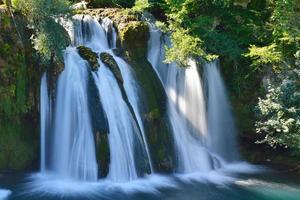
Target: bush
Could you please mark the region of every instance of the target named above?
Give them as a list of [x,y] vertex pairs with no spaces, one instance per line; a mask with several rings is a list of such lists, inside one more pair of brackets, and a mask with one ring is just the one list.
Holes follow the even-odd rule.
[[281,75],[284,77],[279,84],[270,84],[265,98],[259,100],[257,108],[259,116],[258,120],[255,125],[256,125],[256,130],[257,132],[265,135],[264,139],[257,142],[260,143],[266,143],[272,147],[282,146],[283,147],[292,149],[295,153],[300,155],[300,87],[300,69],[292,69]]

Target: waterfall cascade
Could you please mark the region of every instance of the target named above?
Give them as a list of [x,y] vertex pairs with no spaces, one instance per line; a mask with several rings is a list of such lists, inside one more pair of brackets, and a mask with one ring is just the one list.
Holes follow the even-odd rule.
[[[150,39],[148,43],[148,58],[161,80],[168,96],[167,114],[170,120],[178,156],[178,171],[185,173],[200,171],[208,171],[219,167],[227,161],[232,161],[235,154],[234,143],[234,124],[229,105],[226,98],[225,89],[222,82],[220,74],[216,67],[216,62],[205,64],[203,68],[205,69],[205,83],[207,92],[205,92],[197,67],[196,61],[189,59],[189,68],[180,68],[175,63],[167,64],[163,62],[165,58],[165,45],[170,46],[169,38],[161,33],[154,25],[150,23]],[[203,95],[208,94],[206,103]]]
[[208,122],[209,137],[208,138],[208,147],[215,153],[227,161],[235,161],[238,157],[236,149],[236,139],[235,141],[236,130],[234,124],[234,120],[230,106],[227,98],[226,91],[218,66],[218,62],[215,61],[210,63],[205,63],[203,73],[204,80],[206,87],[207,92]]
[[[85,15],[76,15],[71,25],[67,28],[73,44],[65,50],[64,55],[65,70],[58,77],[55,102],[48,96],[47,75],[43,75],[41,83],[41,171],[61,177],[87,181],[97,181],[100,167],[97,163],[95,130],[93,124],[94,115],[90,114],[93,106],[89,100],[89,89],[91,80],[99,94],[97,103],[103,108],[98,117],[107,122],[108,128],[107,133],[110,152],[109,172],[106,179],[116,182],[123,182],[133,180],[148,172],[153,172],[153,168],[143,120],[140,97],[142,92],[136,80],[134,71],[122,58],[114,55],[113,50],[117,45],[117,34],[110,19],[104,17],[99,24],[98,19]],[[165,55],[164,45],[170,46],[169,38],[161,33],[155,26],[150,24],[150,39],[148,43],[148,58],[161,81],[167,95],[167,115],[174,138],[179,173],[206,172],[224,165],[228,161],[232,161],[236,158],[234,134],[234,123],[226,96],[224,85],[216,62],[204,64],[203,81],[198,70],[196,60],[189,59],[190,68],[180,68],[175,63],[167,64],[163,62]],[[89,48],[98,55],[99,69],[92,71],[89,63],[80,56],[77,49],[78,46],[84,46]],[[104,52],[110,54],[117,64],[121,75],[122,82],[114,70],[107,66],[99,55]]]
[[135,163],[137,159],[144,160],[148,168],[152,169],[150,154],[147,145],[147,141],[144,133],[139,106],[139,89],[129,65],[124,61],[114,55],[111,49],[115,47],[116,43],[116,33],[109,18],[104,19],[101,24],[95,19],[89,16],[78,15],[74,17],[74,25],[69,27],[68,31],[72,40],[72,46],[67,48],[64,58],[65,64],[65,68],[61,75],[59,76],[55,107],[54,121],[53,127],[48,128],[47,124],[51,118],[51,114],[47,109],[48,101],[46,77],[43,77],[41,87],[42,103],[41,101],[42,135],[42,147],[41,152],[42,168],[56,175],[68,178],[73,178],[81,180],[96,181],[98,177],[98,169],[96,160],[94,136],[91,125],[91,117],[89,116],[88,91],[89,68],[88,63],[79,56],[76,47],[82,45],[90,48],[98,54],[102,52],[110,53],[114,58],[120,68],[121,73],[124,80],[124,90],[128,99],[124,100],[124,94],[122,94],[122,88],[114,75],[107,66],[98,59],[100,67],[97,71],[91,73],[95,84],[99,91],[102,107],[105,112],[109,127],[109,132],[108,136],[110,152],[110,159],[108,179],[118,182],[129,181],[137,178],[139,174],[145,173],[144,166],[139,166]]

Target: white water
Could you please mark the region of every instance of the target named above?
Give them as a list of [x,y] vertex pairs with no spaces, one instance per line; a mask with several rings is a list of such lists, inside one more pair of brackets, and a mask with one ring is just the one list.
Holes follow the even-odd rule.
[[88,69],[86,62],[79,56],[75,48],[70,47],[66,49],[64,57],[65,69],[59,77],[57,91],[55,109],[55,120],[53,136],[51,167],[53,171],[63,177],[89,181],[97,181],[97,165],[95,153],[95,147],[89,112],[88,101],[87,97]]
[[47,79],[47,75],[48,74],[44,73],[41,80],[40,95],[40,110],[41,130],[41,164],[40,162],[41,167],[41,171],[45,172],[46,168],[46,147],[47,149],[46,141],[47,131],[49,131],[51,120],[51,110],[50,99],[48,94]]
[[64,55],[65,69],[59,77],[57,85],[57,92],[54,107],[52,108],[50,97],[48,94],[47,79],[46,74],[43,75],[41,83],[41,171],[45,173],[52,173],[62,178],[83,180],[86,181],[93,181],[97,180],[97,165],[95,155],[94,140],[88,113],[88,107],[86,90],[87,84],[87,68],[85,63],[77,53],[75,49],[70,47],[65,51]]
[[143,143],[145,144],[145,149],[147,156],[151,173],[154,172],[153,165],[152,163],[149,149],[143,122],[141,114],[143,112],[140,110],[139,101],[140,103],[139,94],[140,93],[139,88],[132,71],[130,67],[125,61],[118,57],[114,57],[119,66],[124,79],[124,87],[128,97],[128,99],[133,109],[135,116],[136,116],[138,125],[139,125],[142,136]]
[[219,155],[223,158],[228,161],[233,161],[237,159],[236,143],[235,138],[236,131],[234,121],[224,85],[220,72],[217,61],[210,63],[206,63],[203,68],[204,72],[204,79],[206,84],[208,95],[207,93],[208,111],[208,122],[209,131],[208,144],[210,149],[214,152]]
[[[132,107],[137,120],[138,125],[140,129],[143,142],[149,164],[150,170],[152,172],[154,171],[147,140],[141,115],[142,114],[139,103],[140,101],[139,97],[140,95],[140,89],[138,86],[138,84],[135,79],[134,74],[130,67],[124,60],[119,57],[115,56],[114,55],[111,51],[109,51],[114,57],[120,68],[124,81],[124,87],[129,101]],[[116,48],[117,40],[117,34],[113,24],[113,21],[106,17],[106,18],[102,19],[101,24],[104,29],[106,33],[106,37],[107,37],[110,49],[112,49]]]
[[12,193],[10,190],[4,189],[0,189],[0,200],[7,200]]
[[[163,62],[165,58],[165,54],[164,45],[170,46],[170,42],[168,37],[163,35],[155,26],[150,24],[150,39],[148,43],[148,59],[156,71],[162,82],[168,97],[167,114],[170,120],[178,156],[178,172],[187,173],[201,171],[203,172],[218,168],[225,164],[229,159],[235,150],[234,142],[233,123],[226,125],[227,132],[221,131],[225,128],[223,122],[222,118],[227,118],[227,121],[233,121],[226,98],[225,91],[220,75],[215,73],[211,74],[208,79],[207,86],[210,90],[208,98],[208,111],[206,111],[206,104],[204,96],[204,91],[201,78],[197,69],[197,65],[195,61],[190,59],[188,68],[180,68],[175,63],[167,64]],[[217,118],[221,122],[214,123]],[[215,88],[215,80],[217,86]],[[208,65],[215,65],[213,63]]]

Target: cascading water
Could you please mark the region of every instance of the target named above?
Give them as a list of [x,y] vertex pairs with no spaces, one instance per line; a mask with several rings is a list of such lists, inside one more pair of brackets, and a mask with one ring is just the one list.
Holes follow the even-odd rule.
[[87,88],[88,78],[87,64],[78,54],[75,48],[71,47],[66,49],[64,57],[65,69],[59,77],[58,82],[55,107],[55,119],[53,131],[53,142],[51,148],[50,169],[59,175],[68,178],[75,178],[80,180],[93,181],[97,181],[97,166],[95,154],[95,147],[93,135],[90,118],[88,110]]
[[208,141],[208,145],[211,150],[223,158],[228,161],[233,161],[237,159],[236,143],[235,138],[236,131],[233,118],[232,113],[227,97],[226,92],[222,78],[220,72],[218,68],[218,63],[219,62],[215,61],[210,63],[205,63],[203,68],[204,72],[204,76],[205,84],[207,88],[208,120],[209,134]]
[[50,135],[46,132],[50,130],[50,125],[51,121],[50,116],[51,118],[51,106],[50,99],[48,93],[47,75],[48,74],[44,73],[41,80],[40,95],[40,111],[41,131],[41,161],[40,165],[41,167],[41,171],[44,172],[46,171],[46,150],[47,146],[46,141],[46,136],[48,135]]
[[[116,57],[110,48],[116,47],[116,32],[110,20],[105,18],[100,25],[97,20],[89,16],[78,15],[74,17],[73,26],[68,26],[68,31],[71,37],[73,47],[68,47],[64,54],[65,68],[59,77],[56,97],[54,121],[54,127],[47,127],[47,120],[51,119],[50,113],[47,119],[47,107],[48,101],[46,77],[43,77],[41,87],[42,103],[41,101],[42,139],[42,143],[41,157],[42,170],[44,168],[56,175],[67,178],[72,178],[89,181],[96,181],[98,177],[98,169],[95,152],[95,145],[89,112],[88,96],[89,70],[90,70],[87,62],[81,58],[77,52],[76,47],[82,45],[90,48],[97,53],[106,52],[111,54],[116,61],[119,67],[124,80],[124,90],[128,99],[125,100],[122,91],[122,86],[118,82],[112,71],[103,63],[99,60],[100,68],[96,72],[91,72],[96,86],[99,92],[102,106],[107,118],[109,129],[109,137],[110,159],[108,179],[118,182],[129,181],[135,179],[140,175],[148,171],[152,171],[152,166],[139,107],[139,90],[129,65],[120,58]],[[136,161],[137,159],[146,161],[144,166],[139,166]],[[49,152],[44,153],[47,150],[46,145],[50,146]],[[46,129],[54,131],[49,134]],[[148,167],[151,170],[144,170]]]
[[[212,85],[215,80],[210,78],[208,83],[209,95],[209,99],[214,98],[214,102],[209,102],[208,110],[209,118],[207,118],[206,106],[202,84],[197,67],[196,62],[190,58],[189,63],[189,68],[184,69],[179,67],[174,63],[168,64],[164,64],[165,54],[164,45],[170,46],[170,42],[168,37],[163,35],[154,25],[150,23],[150,39],[148,43],[148,58],[161,80],[168,96],[168,113],[175,141],[178,157],[178,171],[184,173],[200,171],[208,171],[220,167],[228,157],[224,156],[218,149],[222,150],[231,151],[234,146],[228,148],[228,145],[234,142],[233,133],[229,131],[223,134],[221,125],[218,129],[211,128],[223,124],[214,124],[214,120],[217,118],[218,112],[224,109],[214,110],[211,108],[219,103],[224,106],[225,96],[224,88],[216,88]],[[233,119],[228,109],[227,112],[223,113],[222,117]],[[212,95],[219,92],[224,94],[221,99]],[[223,140],[219,138],[228,137],[228,140]],[[229,140],[233,142],[225,143]],[[211,136],[212,133],[217,136]]]

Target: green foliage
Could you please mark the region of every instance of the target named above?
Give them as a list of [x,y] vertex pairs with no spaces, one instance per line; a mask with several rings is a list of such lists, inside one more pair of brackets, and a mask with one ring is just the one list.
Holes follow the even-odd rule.
[[271,44],[271,45],[263,47],[258,47],[254,45],[250,45],[249,52],[245,54],[245,57],[248,57],[253,60],[251,65],[256,69],[266,65],[270,65],[277,66],[279,62],[280,63],[282,59],[281,54],[276,48],[276,46],[275,44]]
[[[173,52],[180,51],[181,53],[176,61],[175,53],[172,57],[172,52],[170,49],[170,54],[168,61],[175,61],[182,63],[182,60],[190,56],[197,56],[209,60],[215,59],[217,55],[227,59],[232,62],[236,62],[242,59],[242,53],[246,52],[248,45],[253,41],[257,42],[262,40],[261,36],[257,34],[258,29],[262,29],[261,24],[268,14],[268,10],[263,8],[258,8],[254,6],[250,9],[246,9],[238,4],[233,0],[216,0],[212,1],[204,0],[165,0],[165,5],[160,4],[161,9],[164,9],[168,18],[169,29],[172,33],[172,42],[177,44],[174,48]],[[198,46],[191,51],[184,50],[187,46],[181,37],[178,37],[179,33],[181,35],[189,35],[185,39],[190,38],[188,40],[193,47]],[[176,39],[181,40],[176,42]],[[193,55],[189,53],[194,52]],[[259,6],[265,6],[264,4]]]
[[205,56],[205,52],[202,48],[202,41],[198,38],[188,35],[186,30],[181,29],[183,28],[178,28],[173,31],[171,36],[172,46],[171,48],[165,47],[167,48],[166,55],[166,62],[170,63],[171,62],[175,61],[181,66],[188,66],[187,62],[189,57],[194,56]]
[[134,5],[132,9],[133,11],[140,12],[145,10],[149,8],[150,8],[150,4],[148,0],[136,0]]
[[259,116],[258,120],[255,125],[257,133],[264,134],[264,139],[260,140],[259,143],[266,143],[275,148],[278,146],[282,146],[291,149],[300,156],[300,87],[300,69],[290,69],[284,73],[284,77],[280,81],[269,85],[267,93],[264,99],[260,99],[257,107]]
[[1,123],[0,139],[0,170],[20,170],[27,166],[31,163],[34,158],[36,158],[35,151],[36,144],[32,146],[32,141],[28,141],[28,138],[24,138],[21,133],[24,133],[24,126],[17,123],[13,125],[13,124],[9,123],[5,124]]
[[[37,156],[35,153],[37,145],[36,143],[37,137],[34,139],[36,131],[35,122],[33,119],[36,113],[34,108],[35,101],[33,96],[36,91],[29,86],[32,84],[38,86],[38,83],[34,82],[37,79],[33,78],[39,73],[35,66],[29,65],[26,52],[32,51],[20,43],[13,21],[8,13],[0,13],[0,95],[0,170],[21,170],[28,166]],[[34,70],[30,71],[32,67]]]
[[69,1],[65,0],[13,0],[12,2],[15,10],[20,12],[26,17],[28,21],[30,26],[36,31],[32,38],[35,47],[45,61],[49,61],[56,56],[60,59],[62,59],[62,52],[66,47],[69,43],[69,39],[68,35],[62,26],[55,20],[59,17],[62,17],[71,12],[69,6],[70,6]]

